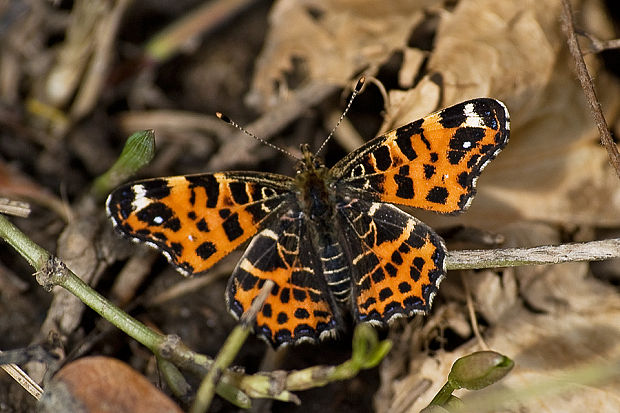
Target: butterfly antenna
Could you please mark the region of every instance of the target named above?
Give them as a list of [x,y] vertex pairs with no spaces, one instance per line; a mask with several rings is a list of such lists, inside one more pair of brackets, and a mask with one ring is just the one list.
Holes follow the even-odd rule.
[[221,120],[231,125],[245,134],[270,147],[285,154],[290,157],[298,161],[301,160],[290,152],[267,141],[255,135],[244,128],[235,122],[225,115],[220,112],[216,112],[216,116]]
[[341,123],[347,114],[353,102],[356,97],[360,92],[365,82],[365,78],[363,75],[358,81],[354,89],[346,107],[336,124],[322,144],[317,151],[316,154],[317,156],[321,150],[325,147],[327,143],[332,137],[334,133]]

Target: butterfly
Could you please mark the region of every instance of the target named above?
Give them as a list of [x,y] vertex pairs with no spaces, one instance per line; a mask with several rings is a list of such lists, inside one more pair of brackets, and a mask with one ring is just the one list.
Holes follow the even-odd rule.
[[324,339],[345,328],[344,316],[349,311],[355,321],[384,325],[399,317],[428,312],[445,273],[446,246],[441,237],[427,225],[392,204],[396,204],[443,213],[459,213],[468,208],[476,192],[476,182],[483,169],[507,145],[510,126],[508,109],[499,100],[479,98],[452,106],[374,138],[328,169],[304,144],[294,177],[262,172],[221,172],[150,179],[126,184],[112,192],[107,201],[107,212],[117,230],[136,241],[146,243],[160,250],[182,274],[191,275],[204,272],[229,253],[249,240],[246,250],[229,279],[225,294],[228,310],[238,318],[249,308],[266,280],[273,280],[275,284],[255,320],[254,332],[274,346]]

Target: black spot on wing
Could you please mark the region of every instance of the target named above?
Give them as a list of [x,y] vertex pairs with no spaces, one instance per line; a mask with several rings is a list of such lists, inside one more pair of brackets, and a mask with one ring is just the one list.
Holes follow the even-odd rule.
[[297,308],[294,313],[295,318],[300,319],[306,319],[310,317],[310,315],[308,311],[306,309],[302,308]]
[[174,217],[166,221],[163,227],[171,230],[174,232],[178,232],[181,227],[180,221],[178,218]]
[[371,274],[371,278],[374,283],[378,283],[384,280],[385,278],[385,274],[382,268],[380,267],[379,267]]
[[460,173],[457,178],[457,181],[462,188],[468,188],[470,184],[469,176],[470,176],[468,172],[465,171]]
[[241,182],[230,182],[229,185],[230,192],[235,203],[243,205],[249,202],[249,198],[248,194],[246,190],[246,184]]
[[156,226],[165,225],[174,215],[173,211],[169,207],[164,204],[160,202],[156,202],[146,206],[136,213],[136,217],[141,221],[147,223],[152,226]]
[[436,169],[434,165],[428,164],[424,164],[424,174],[426,179],[430,179],[436,172]]
[[261,271],[268,272],[287,267],[281,256],[278,253],[276,246],[276,241],[269,237],[260,234],[255,237],[250,246],[246,251],[243,258],[248,260],[251,264]]
[[261,311],[264,317],[271,318],[272,314],[272,309],[271,304],[267,303],[265,303]]
[[450,164],[455,165],[459,164],[459,163],[464,157],[466,153],[464,151],[456,150],[449,150],[447,154],[448,159],[450,163]]
[[201,218],[196,224],[197,229],[202,232],[209,232],[210,230],[204,218]]
[[284,304],[288,303],[290,300],[290,288],[283,288],[280,294],[280,301]]
[[282,312],[280,312],[277,317],[277,322],[280,324],[285,324],[288,320],[288,316],[286,313]]
[[406,176],[398,175],[394,175],[394,180],[397,186],[396,196],[405,199],[412,199],[414,196],[414,192],[413,181],[410,177]]
[[447,200],[448,194],[448,190],[444,187],[436,186],[430,189],[426,197],[427,201],[439,204],[445,204]]
[[[255,288],[259,280],[257,277],[246,271],[242,271],[239,277],[237,277],[240,281],[239,286],[240,284],[241,289],[245,291],[249,291]],[[271,311],[271,306],[269,305],[267,311],[270,315]],[[269,304],[265,304],[266,307]]]
[[171,244],[170,242],[170,247],[173,252],[176,256],[180,256],[183,252],[183,248],[182,244],[176,242],[172,242]]
[[463,150],[467,151],[471,148],[475,147],[485,136],[485,129],[478,127],[461,127],[456,130],[453,136],[450,141],[449,147],[454,150]]
[[204,242],[196,248],[196,254],[202,258],[202,259],[206,260],[217,251],[217,250],[216,246],[211,242],[208,241]]
[[224,230],[229,241],[232,241],[243,235],[244,232],[239,222],[239,217],[237,213],[234,213],[225,220],[222,224]]
[[206,194],[207,199],[206,202],[206,208],[216,208],[220,193],[219,183],[213,175],[209,174],[204,175],[186,176],[185,178],[189,183],[189,188],[203,188]]
[[389,148],[386,146],[379,146],[373,153],[373,157],[375,158],[375,162],[377,167],[380,171],[386,171],[392,165],[392,161]]
[[406,156],[409,161],[411,161],[417,158],[417,154],[413,148],[412,139],[414,135],[421,135],[423,131],[421,128],[423,121],[419,120],[409,124],[396,129],[396,137],[395,142],[401,152]]
[[379,300],[384,301],[386,300],[393,295],[393,291],[388,287],[386,287],[379,292]]
[[221,218],[225,219],[229,217],[231,213],[231,210],[227,208],[221,208],[218,212]]
[[448,128],[455,128],[460,126],[466,121],[467,117],[464,110],[465,106],[465,102],[451,107],[443,109],[439,114],[440,116],[439,122],[443,127]]
[[403,294],[410,292],[412,289],[411,284],[410,284],[407,282],[401,282],[398,286],[399,292]]
[[151,180],[144,181],[139,184],[143,187],[145,192],[144,196],[149,199],[158,200],[165,198],[170,195],[170,188],[167,183],[165,179],[153,179]]
[[480,158],[479,155],[475,154],[476,155],[472,155],[470,159],[469,159],[467,163],[467,167],[471,169],[472,168],[477,165],[478,162]]

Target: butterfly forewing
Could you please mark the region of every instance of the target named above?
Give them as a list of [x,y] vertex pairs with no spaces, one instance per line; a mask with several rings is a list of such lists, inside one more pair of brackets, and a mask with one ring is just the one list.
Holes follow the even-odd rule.
[[482,170],[507,144],[510,125],[508,112],[502,103],[494,99],[482,98],[461,103],[391,131],[370,141],[338,162],[332,169],[338,193],[375,201],[395,203],[443,213],[452,213],[466,210],[475,194],[476,181]]
[[108,213],[118,230],[136,240],[146,242],[162,250],[174,266],[186,275],[202,272],[206,270],[256,233],[269,218],[279,213],[293,198],[291,191],[292,179],[281,175],[246,172],[238,173],[229,172],[225,173],[190,175],[147,180],[125,185],[115,190],[107,200]]

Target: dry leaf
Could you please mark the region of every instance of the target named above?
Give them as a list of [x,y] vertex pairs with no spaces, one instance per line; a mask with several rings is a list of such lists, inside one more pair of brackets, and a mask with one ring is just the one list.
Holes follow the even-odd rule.
[[[257,61],[252,90],[247,98],[252,105],[264,111],[279,99],[286,96],[288,88],[287,78],[300,64],[305,80],[318,80],[344,86],[363,69],[372,73],[395,52],[405,49],[413,28],[424,18],[424,9],[437,3],[430,0],[416,1],[400,0],[387,2],[344,0],[319,1],[315,0],[281,0],[274,5],[270,15],[270,29],[261,55]],[[274,91],[274,85],[280,88]]]
[[44,395],[39,404],[40,412],[53,412],[68,411],[80,413],[180,413],[181,409],[176,404],[141,375],[123,362],[112,358],[98,356],[82,358],[69,364],[60,370],[54,377],[50,385],[46,387]]

